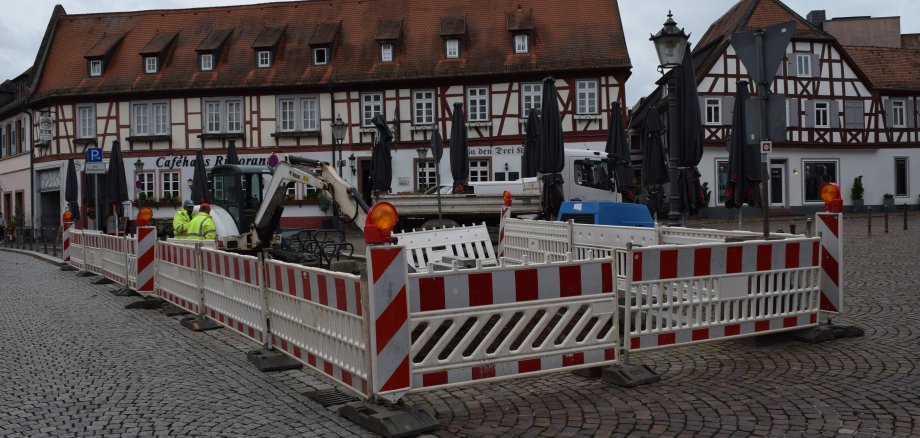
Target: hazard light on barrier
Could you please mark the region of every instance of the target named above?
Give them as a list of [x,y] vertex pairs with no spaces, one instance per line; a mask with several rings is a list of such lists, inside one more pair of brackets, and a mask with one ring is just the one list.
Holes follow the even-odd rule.
[[387,202],[379,202],[372,207],[368,213],[365,223],[364,231],[366,244],[375,244],[390,243],[392,239],[391,232],[395,226],[398,218],[398,214],[396,208],[391,204]]
[[143,207],[138,210],[137,221],[137,226],[143,226],[148,225],[150,220],[152,219],[153,215],[152,209],[148,207]]
[[832,182],[823,184],[820,188],[820,194],[821,198],[825,203],[825,211],[829,212],[838,213],[842,212],[842,199],[839,185]]

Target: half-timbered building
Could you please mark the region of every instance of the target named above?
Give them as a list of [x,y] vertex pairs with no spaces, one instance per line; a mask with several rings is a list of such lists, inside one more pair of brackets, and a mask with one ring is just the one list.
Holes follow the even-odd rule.
[[[370,119],[382,114],[395,133],[393,192],[411,192],[435,183],[432,153],[421,159],[417,149],[429,147],[433,130],[439,130],[449,148],[453,103],[463,103],[469,140],[470,181],[517,179],[527,112],[540,106],[541,79],[555,77],[567,144],[572,147],[603,148],[612,102],[625,103],[624,84],[631,71],[616,0],[589,0],[575,8],[563,1],[497,0],[484,5],[476,0],[384,0],[361,2],[335,0],[271,3],[244,6],[71,15],[56,7],[38,58],[29,109],[53,120],[53,139],[36,143],[35,172],[63,171],[67,158],[83,159],[87,147],[110,149],[113,141],[119,141],[128,166],[130,184],[137,198],[156,208],[156,217],[171,217],[179,201],[188,197],[195,151],[204,150],[207,168],[222,163],[229,142],[234,141],[243,163],[265,164],[270,154],[295,154],[337,163],[345,177],[363,192],[370,172],[370,150],[376,134]],[[316,226],[321,213],[306,188],[292,187],[283,225]],[[349,125],[342,145],[335,145],[329,125],[339,117]],[[449,179],[447,152],[440,169]]]
[[[794,32],[770,88],[771,99],[784,99],[785,137],[773,139],[773,150],[769,155],[770,207],[782,210],[811,210],[824,207],[818,190],[823,182],[837,182],[841,187],[845,204],[851,204],[850,190],[856,177],[863,176],[866,205],[882,205],[884,194],[894,194],[896,203],[917,203],[920,179],[909,180],[909,165],[920,160],[920,132],[917,121],[920,98],[920,85],[909,66],[920,58],[920,51],[904,46],[897,26],[890,26],[890,18],[884,22],[856,27],[853,19],[824,20],[824,11],[815,11],[806,19],[778,0],[742,0],[711,25],[693,49],[693,63],[697,80],[706,150],[699,167],[703,179],[712,189],[710,207],[724,205],[723,190],[727,182],[728,150],[735,95],[739,81],[745,81],[753,97],[758,92],[730,41],[732,33],[749,31],[793,21]],[[869,38],[867,34],[888,35],[883,48],[881,36]],[[878,32],[861,32],[870,25]]]

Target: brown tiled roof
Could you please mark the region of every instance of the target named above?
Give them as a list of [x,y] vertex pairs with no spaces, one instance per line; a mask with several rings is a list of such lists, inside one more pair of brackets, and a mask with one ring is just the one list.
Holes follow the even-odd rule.
[[178,34],[178,32],[170,32],[168,33],[157,33],[138,53],[142,55],[158,55],[164,52],[174,40]]
[[[134,92],[149,92],[292,87],[327,90],[331,84],[378,84],[382,81],[426,80],[432,78],[504,75],[519,77],[533,71],[533,75],[602,69],[628,74],[630,63],[616,0],[581,0],[576,8],[564,0],[490,0],[488,8],[479,0],[396,0],[350,1],[327,0],[323,1],[284,2],[242,6],[72,15],[63,15],[59,18],[32,98]],[[514,54],[504,12],[518,8],[533,10],[536,21],[529,54]],[[84,54],[105,34],[127,34],[100,77],[87,77],[85,68],[73,68],[85,64]],[[159,33],[179,32],[158,73],[144,75],[135,57]],[[318,23],[342,21],[328,66],[312,66],[309,44]],[[460,59],[446,59],[439,30],[441,16],[466,16],[467,33]],[[266,26],[286,26],[272,68],[256,69],[251,46]],[[212,29],[233,29],[213,72],[199,72],[195,50]],[[375,39],[377,21],[383,19],[403,19],[401,45],[392,62],[380,63],[379,44]]]
[[374,38],[379,41],[388,41],[397,40],[401,38],[402,19],[382,19],[378,21],[378,26]]
[[515,10],[506,12],[506,26],[509,31],[525,31],[533,30],[534,28],[533,10],[531,9],[524,11],[520,8]]
[[265,49],[274,48],[278,43],[284,31],[285,27],[283,26],[266,26],[256,38],[252,45],[252,48],[257,49]]
[[341,22],[337,21],[333,22],[324,22],[317,25],[310,39],[309,44],[312,45],[328,45],[333,43],[341,25]]
[[221,48],[232,32],[232,29],[220,29],[218,30],[211,30],[196,48],[196,51],[201,52],[212,52]]
[[462,35],[466,33],[466,20],[464,16],[446,16],[441,18],[440,25],[439,35],[444,36],[451,36]]
[[891,90],[912,91],[920,91],[920,77],[917,73],[920,69],[920,49],[859,46],[844,46],[845,51],[869,80],[874,88]]
[[123,34],[116,34],[114,35],[110,34],[104,36],[93,46],[86,53],[84,57],[88,59],[105,57],[111,53],[111,51],[115,49],[122,40],[124,36]]

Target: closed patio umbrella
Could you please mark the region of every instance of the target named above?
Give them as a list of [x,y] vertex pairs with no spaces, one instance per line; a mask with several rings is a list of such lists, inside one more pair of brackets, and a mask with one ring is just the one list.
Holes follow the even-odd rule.
[[191,196],[192,200],[195,204],[210,203],[210,195],[208,186],[206,169],[202,151],[198,150],[196,153],[193,175],[193,181],[191,191]]
[[539,118],[540,120],[539,110],[533,108],[528,114],[526,124],[526,135],[523,150],[521,168],[521,178],[531,178],[537,176],[537,166],[539,147]]
[[468,139],[467,130],[465,124],[465,115],[463,110],[462,103],[456,102],[453,107],[452,123],[450,137],[450,158],[451,172],[453,179],[454,193],[464,193],[466,190],[469,174]]
[[760,160],[760,155],[756,145],[749,145],[745,140],[746,118],[744,102],[749,98],[747,81],[739,81],[737,86],[729,147],[728,172],[728,179],[725,189],[725,208],[741,208],[745,203],[756,208],[761,207],[761,200],[759,186],[762,180]]
[[616,184],[617,191],[623,195],[623,199],[633,201],[633,185],[634,173],[631,165],[629,146],[626,140],[625,131],[619,102],[614,102],[611,108],[610,122],[608,128],[608,136],[605,150],[607,154],[608,166],[613,173],[613,177]]
[[234,140],[228,140],[228,146],[227,151],[226,160],[225,164],[239,164],[239,160]]
[[[114,140],[112,145],[109,164],[106,175],[106,196],[109,202],[112,203],[112,212],[117,218],[123,215],[122,203],[129,199],[125,166],[120,147],[120,141]],[[99,216],[99,212],[97,212],[97,220],[103,220]],[[116,220],[116,233],[119,228]]]
[[700,181],[700,174],[697,168],[703,155],[703,136],[698,93],[694,70],[691,59],[691,52],[688,46],[683,59],[682,66],[679,70],[679,101],[682,105],[679,114],[680,124],[679,128],[681,141],[676,151],[677,181],[677,186],[679,205],[677,209],[682,215],[688,213],[692,215],[705,206],[704,195]]
[[562,189],[563,180],[562,173],[565,163],[563,134],[554,78],[548,77],[543,80],[539,137],[538,171],[542,174],[543,187],[542,208],[545,217],[551,220],[555,219],[564,197]]
[[79,194],[79,189],[77,175],[76,173],[74,159],[70,158],[68,162],[65,179],[66,188],[65,193],[65,199],[69,210],[73,215],[72,220],[76,221],[80,219]]
[[374,192],[385,193],[389,192],[391,188],[392,172],[392,164],[390,150],[390,145],[393,140],[393,135],[383,116],[378,114],[371,120],[377,131],[375,142],[372,150],[371,187]]

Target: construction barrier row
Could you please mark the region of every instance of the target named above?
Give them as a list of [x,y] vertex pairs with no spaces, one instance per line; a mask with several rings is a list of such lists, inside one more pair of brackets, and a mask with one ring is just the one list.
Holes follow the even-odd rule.
[[[626,353],[771,333],[817,325],[819,311],[843,308],[840,292],[840,215],[818,216],[820,237],[781,235],[771,241],[736,232],[666,228],[614,227],[505,219],[504,256],[489,265],[439,264],[434,258],[442,252],[458,258],[465,252],[494,258],[494,251],[480,249],[481,231],[470,228],[440,233],[414,233],[406,246],[381,245],[367,247],[367,278],[212,249],[199,243],[156,241],[151,294],[239,333],[263,347],[276,349],[332,379],[341,388],[361,396],[398,400],[406,393],[590,367],[621,364]],[[135,238],[116,238],[67,229],[70,264],[117,278],[125,267],[130,278],[132,253],[138,266],[146,266],[146,234]]]
[[75,229],[72,223],[65,223],[63,235],[63,258],[64,262],[78,269],[87,271],[104,277],[124,287],[135,291],[145,296],[150,296],[154,289],[156,227],[139,227],[135,236],[115,236],[103,234],[97,231]]

